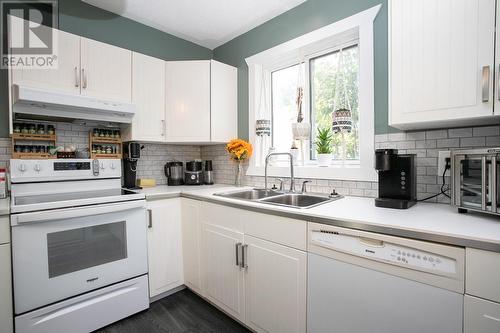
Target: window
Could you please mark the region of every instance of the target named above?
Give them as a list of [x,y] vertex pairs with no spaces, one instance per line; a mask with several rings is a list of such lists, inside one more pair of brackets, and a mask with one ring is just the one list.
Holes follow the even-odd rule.
[[[359,132],[358,95],[358,73],[359,69],[358,50],[357,43],[346,48],[342,48],[333,52],[323,55],[311,59],[309,64],[310,68],[311,113],[312,125],[311,142],[314,143],[314,138],[318,128],[332,128],[332,111],[341,108],[345,108],[351,111],[352,119],[352,130],[348,133],[333,133],[333,160],[359,160]],[[316,152],[312,144],[311,151],[311,159],[315,158]]]
[[[289,152],[293,142],[304,149],[298,155],[300,161],[295,169],[295,176],[303,178],[336,179],[372,181],[377,180],[377,175],[373,168],[374,156],[374,73],[373,22],[382,6],[378,5],[371,8],[278,45],[247,58],[249,87],[249,141],[254,144],[255,152],[251,159],[246,175],[264,176],[264,161],[271,145],[279,152]],[[314,142],[318,128],[332,128],[333,112],[344,108],[351,111],[348,118],[351,122],[350,131],[333,134],[332,155],[332,162],[324,168],[317,162]],[[279,159],[267,169],[270,176],[286,177],[290,174],[286,163],[281,163]],[[297,87],[303,87],[302,112],[304,118],[302,127],[297,125]],[[271,138],[256,131],[256,126],[263,120],[270,120],[272,125]],[[293,141],[292,128],[304,138],[310,139],[300,142]]]

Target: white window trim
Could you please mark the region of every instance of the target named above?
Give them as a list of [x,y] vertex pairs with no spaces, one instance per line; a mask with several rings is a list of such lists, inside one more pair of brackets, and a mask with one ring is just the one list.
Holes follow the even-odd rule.
[[[281,44],[245,59],[249,68],[249,140],[254,145],[256,154],[250,159],[250,164],[247,170],[247,175],[264,176],[264,168],[255,156],[259,156],[259,148],[256,144],[255,122],[258,112],[259,100],[263,78],[267,89],[266,96],[269,113],[271,105],[270,88],[271,81],[270,77],[272,71],[291,65],[320,52],[327,50],[347,39],[356,35],[359,42],[359,93],[360,127],[359,131],[360,149],[360,159],[359,164],[341,164],[335,163],[328,167],[323,167],[307,165],[294,167],[296,176],[302,178],[358,180],[363,181],[377,181],[377,175],[373,167],[374,159],[374,59],[373,40],[373,22],[382,5],[378,5],[371,8]],[[274,166],[268,169],[269,175],[279,177],[288,176],[288,167]],[[303,104],[307,108],[303,111],[308,114],[309,105],[308,94],[305,94],[305,99]],[[270,114],[265,116],[270,118]]]

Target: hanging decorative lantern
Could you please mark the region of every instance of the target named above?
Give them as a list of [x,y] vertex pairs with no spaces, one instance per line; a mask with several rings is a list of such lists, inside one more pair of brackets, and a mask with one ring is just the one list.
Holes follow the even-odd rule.
[[351,110],[344,108],[339,108],[341,109],[334,110],[332,114],[332,132],[335,133],[351,133],[352,129],[352,114]]
[[260,137],[265,136],[270,136],[271,132],[271,121],[268,119],[259,119],[257,120],[256,121],[256,128],[255,126],[256,135]]

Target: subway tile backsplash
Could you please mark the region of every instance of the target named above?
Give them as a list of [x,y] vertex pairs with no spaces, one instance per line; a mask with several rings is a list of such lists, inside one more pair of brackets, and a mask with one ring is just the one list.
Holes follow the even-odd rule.
[[[500,146],[500,126],[488,126],[405,132],[375,135],[375,148],[396,148],[402,153],[412,153],[417,155],[417,192],[418,198],[423,198],[439,192],[442,180],[442,176],[437,174],[438,154],[439,150],[448,150],[454,148],[468,148]],[[142,152],[142,157],[138,164],[138,176],[144,178],[154,178],[158,184],[166,184],[163,167],[168,160],[176,160],[183,161],[200,158],[213,160],[215,183],[234,184],[236,172],[236,164],[228,158],[223,145],[198,146],[188,145],[172,145],[143,143],[145,147]],[[309,191],[329,193],[334,187],[340,194],[369,197],[377,197],[378,182],[345,181],[341,179],[335,180],[315,179],[308,185]],[[96,124],[81,125],[64,123],[56,123],[57,137],[57,144],[62,146],[71,144],[81,149],[88,148],[88,133]],[[7,166],[11,153],[11,140],[7,138],[0,138],[0,167]],[[242,182],[246,185],[264,187],[264,178],[259,176],[244,176]],[[440,196],[429,201],[448,203],[450,199]],[[270,178],[270,184],[277,183],[276,179]],[[304,179],[298,179],[297,184],[301,183]],[[449,177],[444,180],[449,183]]]

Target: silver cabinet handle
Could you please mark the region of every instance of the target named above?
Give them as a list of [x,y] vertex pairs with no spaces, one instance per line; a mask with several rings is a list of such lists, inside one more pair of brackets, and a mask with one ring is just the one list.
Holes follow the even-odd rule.
[[486,181],[487,181],[487,158],[488,157],[484,156],[481,159],[482,164],[481,167],[481,204],[482,210],[486,210],[487,204],[487,193],[488,189]]
[[241,268],[242,262],[241,264],[240,258],[241,246],[242,248],[242,243],[236,243],[235,246],[236,262],[235,261],[236,266],[237,266]]
[[74,67],[75,77],[75,87],[79,87],[80,81],[78,74],[78,67],[76,66]]
[[497,209],[497,190],[498,192],[497,183],[497,167],[498,169],[497,161],[497,157],[492,155],[491,160],[491,174],[489,191],[490,193],[491,207],[491,211],[496,213]]
[[86,89],[87,87],[87,77],[85,73],[85,69],[83,67],[81,70],[82,84],[82,88]]
[[482,102],[489,102],[489,96],[490,76],[490,67],[489,65],[487,66],[483,66],[482,71]]
[[247,269],[248,267],[247,259],[248,251],[248,245],[246,244],[245,243],[242,247],[242,262],[241,266],[243,269]]
[[148,213],[148,228],[152,228],[153,226],[152,210],[151,209],[147,209]]
[[161,136],[165,136],[165,120],[161,120],[162,127],[162,131]]
[[498,73],[497,88],[497,93],[498,97],[497,97],[500,102],[500,66],[499,64]]

